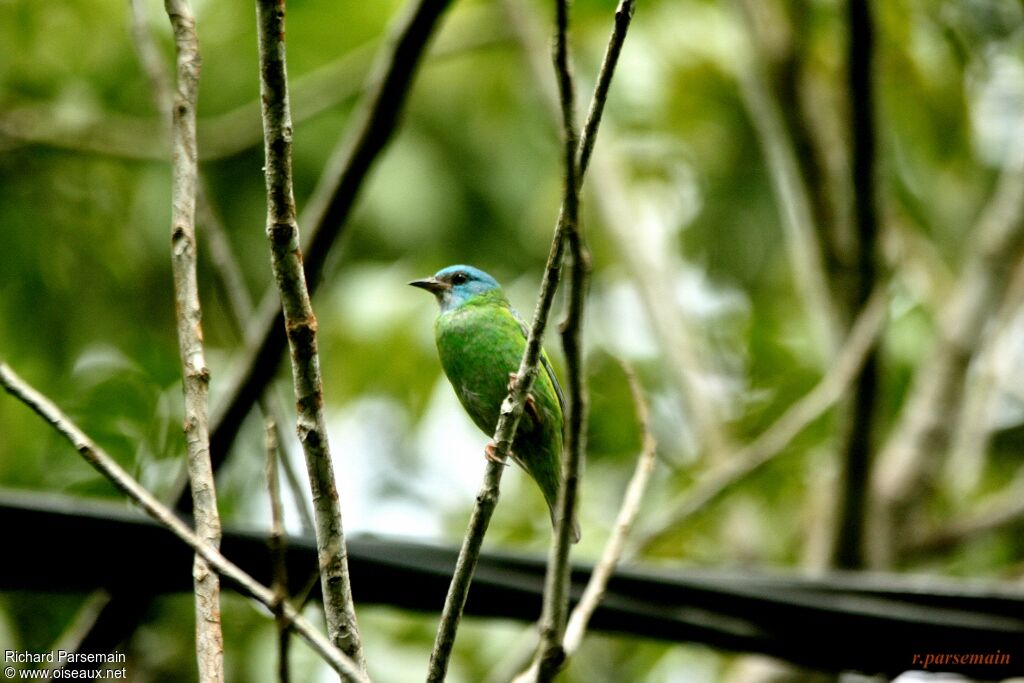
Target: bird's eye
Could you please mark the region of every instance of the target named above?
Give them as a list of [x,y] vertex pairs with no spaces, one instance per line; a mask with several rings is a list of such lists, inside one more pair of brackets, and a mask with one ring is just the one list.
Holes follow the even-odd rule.
[[458,272],[453,274],[451,278],[452,283],[456,285],[464,284],[468,280],[468,276],[464,273]]

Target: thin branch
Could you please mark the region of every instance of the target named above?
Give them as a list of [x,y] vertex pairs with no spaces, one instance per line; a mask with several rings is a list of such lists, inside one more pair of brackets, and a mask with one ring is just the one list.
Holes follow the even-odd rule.
[[[868,0],[851,0],[847,3],[849,30],[847,61],[848,87],[848,106],[851,116],[852,201],[856,230],[855,266],[851,269],[853,304],[860,309],[866,304],[878,280],[878,214],[876,184],[876,150],[874,64],[874,28]],[[855,380],[850,419],[843,427],[842,470],[839,491],[839,511],[832,552],[832,563],[839,568],[854,569],[861,567],[865,559],[865,524],[867,516],[867,496],[873,434],[877,416],[878,384],[880,380],[879,352],[877,346],[870,350]]]
[[[617,168],[599,155],[592,175],[596,190],[593,194],[596,205],[604,216],[603,223],[636,283],[641,302],[668,366],[668,374],[694,423],[700,445],[712,462],[721,462],[731,449],[730,440],[714,404],[707,400],[706,392],[700,385],[697,369],[702,367],[696,342],[680,311],[675,315],[665,315],[665,302],[674,300],[675,295],[670,286],[669,268],[655,259],[662,254],[647,253],[635,236],[636,206],[623,194],[622,185],[615,177]],[[544,92],[553,120],[557,124],[560,119],[558,94],[554,88],[549,88],[548,66],[542,56],[543,37],[534,20],[514,0],[505,0],[505,8],[535,79]],[[599,84],[609,82],[604,73],[615,67],[636,2],[619,2],[615,17],[615,23],[599,76]],[[601,114],[599,109],[589,115],[582,139],[586,141],[591,116]],[[581,169],[587,170],[591,155],[581,155]]]
[[[444,680],[459,624],[488,524],[498,500],[504,465],[488,461],[484,476],[460,551],[455,570],[446,598],[432,652],[427,679],[431,683]],[[536,374],[541,351],[541,344],[560,275],[566,232],[566,207],[563,203],[559,213],[525,349],[512,390],[503,402],[493,440],[496,446],[496,453],[502,461],[506,459],[528,394]],[[595,88],[585,126],[580,139],[580,160],[584,149],[593,149],[614,68],[632,16],[633,0],[622,0],[616,12],[616,24],[607,49],[600,79]],[[580,163],[572,173],[576,192],[582,183],[586,167]]]
[[323,408],[323,392],[317,344],[317,323],[312,309],[303,266],[293,193],[291,161],[292,131],[287,87],[284,0],[257,0],[261,96],[265,141],[265,171],[268,209],[266,230],[271,250],[272,265],[280,294],[291,355],[297,414],[297,432],[305,454],[314,507],[317,542],[324,608],[329,636],[334,643],[365,670],[359,633],[351,592],[341,514]]
[[266,463],[265,469],[271,514],[271,525],[268,542],[273,568],[272,590],[275,602],[273,610],[278,631],[278,679],[280,683],[287,683],[290,679],[288,660],[288,655],[290,640],[290,626],[284,612],[284,606],[288,600],[287,587],[286,538],[284,529],[282,508],[278,475],[278,432],[274,421],[268,419],[266,423],[265,436]]
[[[650,428],[649,407],[631,367],[623,365],[634,401],[637,419],[642,435],[642,446],[634,472],[628,485],[612,531],[595,566],[579,601],[573,610],[565,630],[563,644],[566,660],[572,657],[581,645],[590,620],[601,601],[625,548],[627,538],[640,509],[650,477],[655,467],[657,445]],[[529,669],[515,679],[516,683],[536,680],[539,673],[539,661],[535,660]]]
[[[152,518],[173,533],[207,562],[212,569],[235,585],[244,593],[271,609],[274,604],[273,592],[260,584],[208,544],[115,462],[112,457],[100,448],[48,399],[15,374],[5,363],[0,363],[0,383],[7,392],[25,404],[69,441],[86,461],[102,474],[119,490],[141,506]],[[290,605],[285,603],[285,613],[293,628],[317,654],[330,664],[342,677],[350,681],[367,682],[366,676],[356,664],[336,648],[308,621]]]
[[[208,190],[200,175],[200,185],[197,200],[197,218],[206,236],[209,256],[218,283],[225,296],[229,316],[239,337],[247,344],[253,343],[252,332],[248,324],[254,316],[254,306],[245,282],[241,268],[232,248],[224,226],[210,202]],[[294,450],[290,442],[281,435],[279,425],[288,423],[284,416],[288,413],[274,384],[268,384],[257,401],[261,412],[274,426],[278,447],[282,453],[279,462],[294,501],[303,529],[312,534],[314,530],[313,516],[293,464],[297,457],[293,457]]]
[[[568,0],[556,0],[556,25],[553,60],[559,94],[563,145],[564,183],[562,205],[564,211],[570,263],[567,312],[562,324],[561,334],[567,369],[567,390],[565,438],[562,460],[562,480],[557,499],[556,527],[552,539],[546,576],[540,631],[538,681],[551,681],[566,660],[562,644],[569,611],[569,552],[585,447],[587,406],[582,354],[582,325],[590,263],[590,258],[579,221],[579,194],[575,113],[575,94],[568,34],[569,18]],[[581,146],[580,157],[589,156],[591,150]]]
[[885,317],[887,300],[884,286],[879,286],[857,318],[846,342],[829,371],[814,388],[797,401],[779,418],[753,441],[719,467],[700,479],[681,499],[681,503],[668,513],[638,540],[637,547],[647,549],[664,535],[709,506],[713,502],[779,455],[791,440],[838,401],[856,376],[882,328]]
[[130,30],[134,47],[144,74],[149,82],[151,95],[162,125],[169,130],[172,116],[171,108],[173,95],[172,85],[162,58],[151,33],[148,29],[145,11],[142,0],[129,0],[130,20]]
[[[239,337],[244,338],[249,331],[248,324],[254,313],[254,307],[240,266],[231,247],[225,227],[210,201],[209,192],[201,169],[197,169],[196,222],[206,239],[207,252],[219,285],[224,294],[230,318]],[[164,65],[151,32],[148,28],[142,0],[129,0],[131,35],[140,63],[149,83],[155,107],[170,127],[173,92]],[[313,528],[312,515],[308,508],[289,456],[290,446],[278,435],[278,445],[285,451],[280,461],[293,496],[304,528],[312,533]],[[268,392],[260,398],[261,411],[277,425],[282,423],[285,412]],[[254,101],[252,110],[258,106]]]
[[[213,548],[219,548],[221,531],[212,466],[210,461],[208,416],[209,374],[202,343],[201,314],[198,289],[195,223],[195,206],[197,182],[197,157],[195,132],[196,108],[201,61],[193,14],[188,0],[165,0],[165,5],[174,33],[177,57],[176,85],[172,107],[172,208],[171,243],[177,329],[182,367],[188,466],[197,535]],[[224,680],[223,643],[220,614],[220,585],[218,575],[211,570],[201,555],[196,554],[193,571],[196,615],[196,647],[199,679],[205,683],[216,683]]]
[[[932,491],[951,441],[953,428],[962,405],[967,370],[979,347],[986,326],[1006,296],[1011,270],[1024,253],[1024,136],[1017,135],[1008,149],[1005,163],[993,195],[970,232],[971,237],[963,269],[939,325],[937,342],[931,356],[918,367],[896,426],[882,448],[872,475],[873,509],[869,552],[871,564],[877,568],[889,565],[899,553],[899,545],[918,503]],[[1023,119],[1018,124],[1018,132],[1024,129]]]
[[[313,226],[310,239],[303,251],[307,283],[310,293],[314,293],[322,277],[330,246],[341,238],[359,191],[373,164],[395,132],[416,71],[449,0],[414,0],[397,22],[380,54],[365,87],[367,93],[326,167],[301,222]],[[223,459],[251,408],[273,377],[285,347],[285,337],[280,333],[284,324],[280,306],[272,296],[266,296],[256,316],[253,339],[259,340],[247,349],[242,373],[227,391],[226,404],[218,413],[211,439],[211,447],[215,464]]]
[[624,551],[626,540],[639,512],[656,460],[657,443],[651,430],[648,404],[637,379],[631,368],[624,366],[626,375],[634,401],[637,420],[642,436],[642,446],[634,472],[628,485],[611,534],[593,571],[585,589],[568,622],[563,645],[567,658],[575,654],[581,644],[590,619],[600,603],[612,575]]

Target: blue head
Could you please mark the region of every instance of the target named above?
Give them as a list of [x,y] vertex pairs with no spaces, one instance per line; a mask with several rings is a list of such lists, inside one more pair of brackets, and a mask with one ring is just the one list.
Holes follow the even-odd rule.
[[490,292],[500,291],[500,285],[492,276],[472,266],[464,265],[453,265],[440,270],[433,277],[411,281],[410,285],[424,289],[434,294],[438,301],[442,313],[456,309],[473,297]]

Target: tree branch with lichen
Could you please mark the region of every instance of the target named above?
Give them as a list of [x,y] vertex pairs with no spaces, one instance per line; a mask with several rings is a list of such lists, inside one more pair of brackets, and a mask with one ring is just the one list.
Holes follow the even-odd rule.
[[349,578],[346,548],[334,471],[323,408],[323,391],[317,343],[317,323],[311,304],[304,271],[293,191],[291,161],[292,135],[286,67],[285,24],[285,0],[257,0],[261,100],[265,142],[265,175],[267,195],[267,235],[270,246],[272,266],[280,295],[291,359],[297,414],[297,433],[305,455],[312,494],[323,602],[329,637],[336,646],[365,669]]
[[[188,0],[166,0],[165,6],[174,33],[177,61],[175,87],[171,109],[172,171],[172,227],[171,244],[177,330],[182,368],[188,469],[197,535],[214,548],[220,547],[221,530],[212,465],[210,460],[208,415],[209,373],[203,348],[197,274],[197,251],[195,227],[195,208],[197,184],[196,109],[201,62],[193,14]],[[196,554],[193,570],[196,616],[196,649],[200,681],[216,683],[224,680],[219,578],[201,555]]]
[[[307,289],[313,294],[321,280],[331,246],[341,238],[348,223],[347,219],[370,170],[398,128],[400,114],[406,101],[418,66],[450,0],[413,0],[396,22],[374,65],[364,87],[366,94],[321,175],[301,222],[312,227],[303,249]],[[242,371],[225,393],[225,404],[217,413],[210,443],[215,462],[223,459],[255,402],[273,377],[286,342],[281,332],[283,321],[280,305],[269,294],[258,309],[253,325],[253,343],[248,345]]]

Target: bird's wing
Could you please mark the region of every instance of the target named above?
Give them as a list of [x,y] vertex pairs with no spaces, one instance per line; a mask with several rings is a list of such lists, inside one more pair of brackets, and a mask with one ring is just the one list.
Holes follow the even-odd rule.
[[[552,366],[546,354],[542,348],[541,353],[541,362],[554,388],[559,405],[560,410],[565,414],[565,400],[564,395],[555,374]],[[515,309],[510,306],[509,309],[519,326],[524,338],[529,339],[529,329],[526,323]]]

